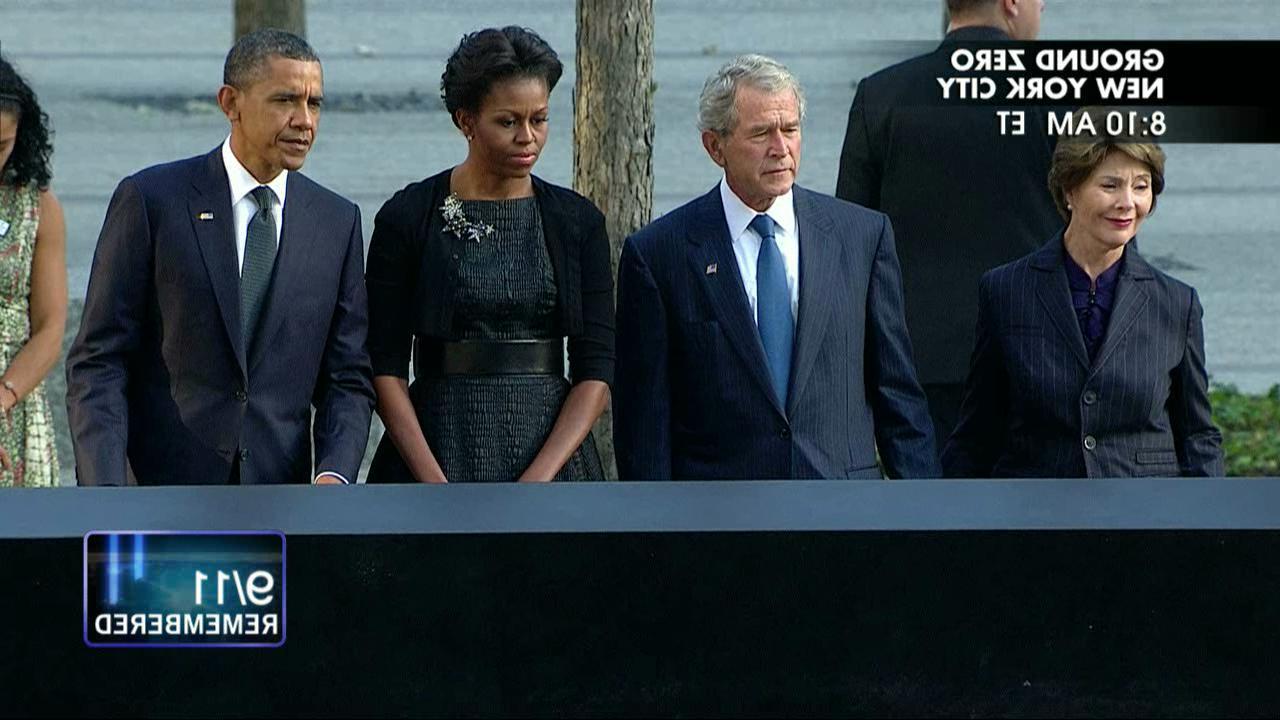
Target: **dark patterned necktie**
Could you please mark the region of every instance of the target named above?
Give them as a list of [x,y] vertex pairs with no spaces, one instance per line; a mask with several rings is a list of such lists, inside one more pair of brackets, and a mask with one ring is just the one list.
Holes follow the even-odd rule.
[[242,340],[246,354],[250,348],[269,286],[277,250],[275,220],[272,212],[273,192],[266,186],[259,186],[250,193],[259,208],[248,224],[241,276],[241,302]]

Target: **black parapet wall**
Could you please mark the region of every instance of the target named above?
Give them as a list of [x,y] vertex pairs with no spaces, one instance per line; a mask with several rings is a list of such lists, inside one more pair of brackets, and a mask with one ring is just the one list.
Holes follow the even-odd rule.
[[[1280,707],[1280,480],[1211,480],[603,484],[550,487],[85,489],[7,491],[0,506],[0,607],[5,627],[0,663],[0,715],[296,715],[773,716],[890,715],[1273,716]],[[81,533],[89,529],[173,529],[183,522],[197,529],[281,529],[288,535],[288,639],[283,648],[265,650],[93,650],[82,643]]]

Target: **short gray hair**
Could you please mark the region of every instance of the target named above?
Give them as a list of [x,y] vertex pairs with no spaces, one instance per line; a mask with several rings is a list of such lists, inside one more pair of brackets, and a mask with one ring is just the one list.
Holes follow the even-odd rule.
[[795,94],[801,120],[805,117],[805,100],[803,91],[798,81],[784,65],[763,55],[747,54],[732,59],[706,80],[699,99],[698,126],[700,131],[711,131],[721,135],[726,135],[732,132],[738,121],[735,103],[737,88],[744,84],[771,93],[791,90]]
[[286,31],[274,28],[264,28],[246,34],[237,40],[227,55],[225,62],[223,83],[242,90],[256,81],[270,58],[276,57],[307,62],[320,62],[319,57],[311,46],[302,38]]

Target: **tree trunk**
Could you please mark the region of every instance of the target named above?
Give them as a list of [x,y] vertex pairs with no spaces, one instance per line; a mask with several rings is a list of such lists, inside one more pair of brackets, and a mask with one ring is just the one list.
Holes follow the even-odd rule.
[[[605,215],[611,246],[612,269],[615,279],[620,251],[625,238],[649,222],[653,206],[652,152],[654,133],[653,108],[653,0],[576,0],[577,41],[574,116],[574,188],[595,203]],[[608,478],[616,478],[612,433],[612,410],[609,406],[595,427],[595,435]]]
[[234,41],[250,32],[264,28],[275,28],[287,31],[304,38],[306,37],[306,25],[305,0],[234,0],[235,25],[234,30]]

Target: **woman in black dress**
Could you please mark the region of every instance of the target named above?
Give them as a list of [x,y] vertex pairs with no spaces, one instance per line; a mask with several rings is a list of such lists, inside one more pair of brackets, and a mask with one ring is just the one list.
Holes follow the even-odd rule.
[[[532,169],[548,137],[548,98],[563,70],[556,53],[531,30],[509,27],[469,33],[451,56],[442,77],[442,99],[469,146],[464,163],[402,189],[378,212],[369,252],[367,274],[370,314],[369,342],[379,414],[387,428],[368,475],[368,482],[530,481],[603,479],[603,472],[590,430],[605,406],[615,365],[611,266],[604,217],[588,199],[532,176]],[[566,336],[569,378],[564,373]]]

